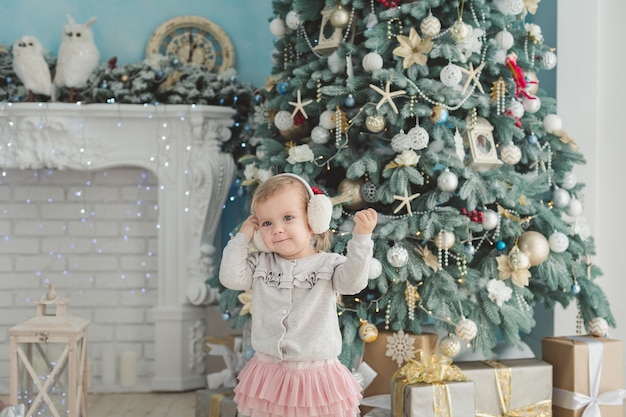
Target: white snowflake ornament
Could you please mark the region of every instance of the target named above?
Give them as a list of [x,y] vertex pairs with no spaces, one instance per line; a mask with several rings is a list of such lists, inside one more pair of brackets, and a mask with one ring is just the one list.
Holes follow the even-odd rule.
[[389,357],[397,363],[398,367],[401,367],[404,362],[414,358],[414,349],[413,340],[409,334],[405,334],[403,330],[400,330],[396,333],[387,337],[387,342],[385,356]]

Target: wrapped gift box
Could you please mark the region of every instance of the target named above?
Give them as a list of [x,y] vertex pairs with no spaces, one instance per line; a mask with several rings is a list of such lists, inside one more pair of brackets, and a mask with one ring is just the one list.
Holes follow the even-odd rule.
[[398,381],[392,381],[393,392],[391,416],[396,417],[475,417],[474,396],[474,383],[470,381],[441,382],[430,384],[422,382],[408,385]]
[[[220,311],[217,305],[210,305],[206,307],[206,336],[212,338],[223,339],[228,346],[232,349],[234,344],[235,337],[240,336],[242,333],[240,329],[232,329],[233,319],[224,320]],[[205,373],[212,373],[222,371],[226,366],[224,359],[220,356],[216,356],[208,355],[205,362],[206,366]]]
[[539,359],[531,358],[529,359],[522,359],[455,362],[466,377],[474,382],[477,388],[475,398],[476,413],[495,416],[508,415],[517,415],[522,411],[522,415],[545,416],[551,415],[552,383],[552,365]]
[[[553,377],[554,393],[553,416],[558,417],[580,417],[586,409],[588,401],[584,397],[597,396],[599,405],[599,411],[591,413],[592,416],[613,417],[623,417],[623,351],[622,341],[600,337],[586,336],[546,337],[542,339],[542,358],[553,365]],[[596,378],[595,370],[600,371],[599,380]],[[578,401],[574,400],[575,393],[580,395],[576,395]]]
[[205,389],[196,391],[196,412],[195,417],[237,417],[237,412],[236,405],[233,401],[234,394],[231,388],[219,388],[214,390]]

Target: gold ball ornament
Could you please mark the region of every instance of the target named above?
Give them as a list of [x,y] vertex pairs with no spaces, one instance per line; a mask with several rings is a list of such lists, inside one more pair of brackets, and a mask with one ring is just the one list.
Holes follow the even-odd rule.
[[366,321],[360,325],[359,330],[359,335],[360,339],[367,343],[371,343],[375,341],[378,337],[378,330],[376,326]]
[[518,246],[520,250],[528,255],[530,264],[532,267],[540,264],[548,258],[550,251],[549,243],[545,236],[538,232],[534,231],[526,231],[518,238]]
[[350,210],[358,210],[365,207],[366,204],[362,197],[361,188],[365,181],[360,179],[356,180],[346,178],[339,183],[337,190],[338,195],[335,199],[342,202],[343,207]]
[[338,9],[333,12],[330,17],[330,22],[333,27],[341,29],[345,28],[349,25],[350,21],[350,13],[346,10],[342,8],[344,7],[339,6]]
[[464,341],[469,342],[474,339],[477,334],[477,327],[476,323],[469,319],[464,318],[456,325],[455,329],[455,333],[457,337]]
[[456,336],[452,335],[447,335],[440,340],[439,345],[439,349],[442,354],[450,358],[454,357],[460,352],[461,348],[461,342]]
[[369,115],[366,119],[365,124],[368,130],[374,133],[378,133],[385,129],[386,123],[384,116],[380,115]]
[[471,25],[466,24],[463,20],[459,19],[451,26],[449,31],[451,36],[455,41],[460,42],[465,41],[467,37],[471,34],[473,29]]
[[605,337],[608,332],[609,327],[607,322],[604,318],[598,317],[591,320],[588,325],[589,332],[594,336],[599,337]]

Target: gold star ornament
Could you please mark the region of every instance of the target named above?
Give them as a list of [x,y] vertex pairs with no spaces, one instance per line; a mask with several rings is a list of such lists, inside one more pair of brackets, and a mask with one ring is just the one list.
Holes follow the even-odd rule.
[[428,57],[428,53],[433,49],[434,45],[433,41],[429,38],[421,39],[417,32],[414,28],[411,28],[408,37],[403,35],[397,35],[396,38],[400,44],[400,45],[391,52],[396,56],[403,58],[403,68],[406,69],[415,64],[425,66],[427,63]]

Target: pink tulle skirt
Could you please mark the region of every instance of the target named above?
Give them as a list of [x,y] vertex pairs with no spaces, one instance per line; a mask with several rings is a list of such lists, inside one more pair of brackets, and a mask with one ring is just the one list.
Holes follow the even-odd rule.
[[238,412],[246,416],[255,417],[355,417],[359,412],[359,402],[362,397],[359,384],[349,370],[336,359],[307,362],[281,362],[258,352],[245,366],[239,375],[239,382],[234,389]]

